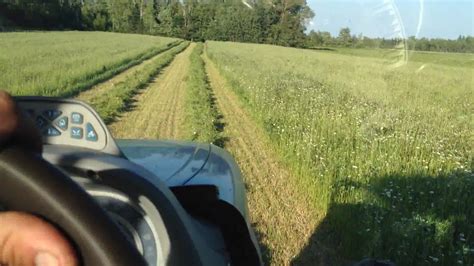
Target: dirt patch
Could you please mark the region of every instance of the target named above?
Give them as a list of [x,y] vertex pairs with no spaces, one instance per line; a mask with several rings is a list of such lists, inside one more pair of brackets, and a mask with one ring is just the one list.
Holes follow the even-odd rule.
[[[225,134],[228,138],[225,148],[232,153],[240,166],[247,186],[249,207],[252,222],[259,236],[266,263],[274,265],[289,265],[293,259],[299,254],[311,236],[319,220],[312,214],[309,200],[298,190],[295,179],[279,160],[277,155],[272,149],[264,131],[257,125],[242,107],[238,98],[228,86],[225,79],[221,76],[212,62],[205,56],[206,69],[211,86],[214,91],[218,108],[222,114],[225,125]],[[321,264],[321,262],[313,261],[313,265]]]
[[171,64],[163,70],[159,76],[149,84],[150,85],[134,98],[135,105],[132,111],[123,114],[117,121],[108,126],[116,138],[156,139],[182,139],[184,131],[181,128],[184,122],[185,115],[184,109],[186,82],[189,65],[189,56],[195,46],[193,42],[190,46],[181,53],[177,55]]

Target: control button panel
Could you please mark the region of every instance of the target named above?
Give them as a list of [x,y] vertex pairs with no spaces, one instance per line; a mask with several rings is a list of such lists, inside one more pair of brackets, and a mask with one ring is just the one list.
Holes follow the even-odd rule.
[[91,149],[101,150],[105,148],[107,144],[107,132],[105,127],[94,112],[82,104],[68,101],[63,102],[47,101],[20,101],[19,104],[33,120],[43,136],[43,142],[46,144],[53,144],[78,146]]

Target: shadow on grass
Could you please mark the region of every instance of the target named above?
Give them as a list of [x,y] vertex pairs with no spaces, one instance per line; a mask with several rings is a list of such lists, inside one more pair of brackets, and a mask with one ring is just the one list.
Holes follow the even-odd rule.
[[[291,264],[296,265],[351,265],[365,258],[387,259],[399,265],[474,265],[474,198],[471,194],[474,190],[474,177],[472,173],[458,172],[449,175],[437,176],[409,176],[397,175],[373,178],[370,184],[363,184],[349,180],[342,180],[333,184],[333,196],[325,218],[315,230],[304,248]],[[350,198],[346,195],[358,195]]]
[[213,142],[213,144],[222,148],[225,148],[226,143],[230,140],[227,136],[224,135],[224,131],[227,124],[227,123],[223,122],[224,117],[223,114],[219,113],[219,110],[217,106],[217,100],[213,92],[211,90],[210,105],[211,109],[214,113],[214,120],[213,125],[216,132],[216,137]]
[[222,148],[225,148],[226,143],[230,140],[229,138],[224,136],[219,136],[221,137],[216,138],[213,143],[215,145]]
[[218,133],[219,132],[223,132],[225,128],[226,124],[225,122],[222,122],[222,119],[225,117],[221,114],[218,114],[216,117],[216,121],[214,122],[214,126]]
[[[258,231],[256,231],[254,230],[260,248],[261,256],[262,254],[263,265],[270,265],[271,257],[271,251],[269,247],[264,244],[262,240],[263,236],[263,233]],[[252,228],[258,228],[258,223],[252,223]]]
[[309,48],[306,48],[310,50],[323,51],[337,51],[336,49],[328,47],[313,47]]

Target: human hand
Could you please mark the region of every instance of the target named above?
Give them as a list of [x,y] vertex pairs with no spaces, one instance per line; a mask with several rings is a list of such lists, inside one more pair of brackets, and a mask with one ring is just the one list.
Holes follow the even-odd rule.
[[[78,264],[74,250],[66,239],[55,227],[38,217],[29,214],[16,212],[0,212],[0,265],[17,266],[15,265],[54,266],[73,266]],[[13,142],[37,153],[41,152],[42,147],[40,134],[36,130],[32,121],[26,118],[20,112],[12,98],[5,91],[0,91],[0,148],[5,145]]]

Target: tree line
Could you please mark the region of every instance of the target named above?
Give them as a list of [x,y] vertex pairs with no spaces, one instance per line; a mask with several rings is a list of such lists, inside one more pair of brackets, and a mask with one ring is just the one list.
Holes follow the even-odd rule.
[[24,29],[71,29],[108,31],[149,34],[176,37],[192,40],[217,40],[276,44],[285,46],[304,47],[306,38],[305,25],[315,15],[304,0],[251,0],[247,1],[237,0],[89,0],[45,0],[41,1],[21,0],[3,0],[0,4],[0,28],[3,20],[3,28],[16,27]]
[[362,35],[362,34],[352,36],[350,28],[342,28],[337,36],[332,36],[330,32],[314,31],[315,30],[309,32],[307,40],[307,46],[312,48],[331,47],[369,48],[374,48],[393,49],[398,47],[402,44],[412,50],[440,52],[474,53],[474,37],[470,36],[460,36],[455,40],[436,38],[416,38],[412,36],[405,39],[370,38]]
[[60,30],[64,29],[108,31],[157,35],[182,38],[196,41],[213,40],[264,43],[303,48],[332,47],[377,48],[395,48],[402,42],[406,42],[409,49],[428,51],[451,52],[467,52],[474,53],[474,37],[462,36],[455,40],[420,38],[411,37],[406,40],[397,39],[369,38],[362,35],[353,35],[349,28],[342,28],[338,36],[333,36],[328,32],[314,31],[306,32],[306,25],[315,15],[304,0],[44,0],[40,1],[28,0],[0,0],[0,30],[23,29]]

